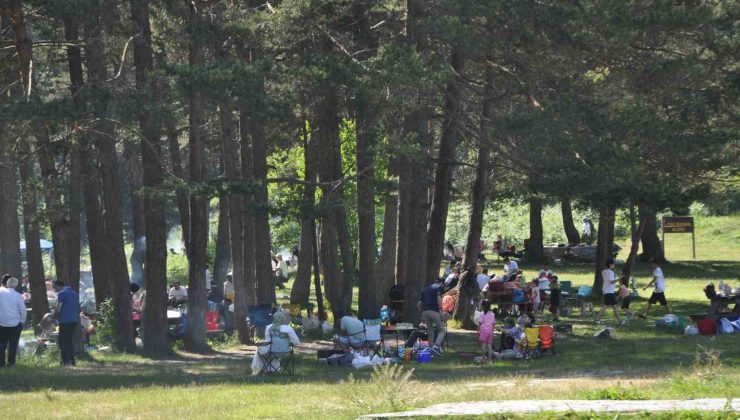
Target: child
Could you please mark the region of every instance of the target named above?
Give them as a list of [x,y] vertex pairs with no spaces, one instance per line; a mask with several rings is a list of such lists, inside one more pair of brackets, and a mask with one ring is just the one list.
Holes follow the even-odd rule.
[[631,295],[627,286],[628,284],[628,280],[627,276],[622,276],[620,279],[620,286],[618,294],[621,299],[621,308],[624,314],[628,317],[620,323],[624,325],[628,319],[633,319],[634,315],[632,311],[630,311]]
[[491,309],[491,303],[487,300],[483,300],[481,304],[483,312],[476,320],[479,324],[478,333],[479,341],[481,344],[481,351],[483,356],[482,361],[484,362],[493,360],[494,355],[498,356],[493,351],[492,346],[493,332],[495,324],[495,316]]
[[560,291],[557,276],[553,276],[552,280],[550,284],[550,311],[553,316],[553,321],[558,322],[559,320],[559,309],[561,292]]
[[539,286],[539,282],[536,278],[530,282],[530,298],[532,306],[532,312],[539,312],[541,304],[541,299]]
[[517,327],[514,321],[511,317],[507,317],[504,321],[505,327],[501,330],[502,342],[502,347],[500,355],[499,353],[499,358],[506,359],[511,359],[520,358],[522,354],[520,348],[520,344],[524,336],[523,327]]
[[662,306],[666,306],[666,313],[671,313],[671,309],[665,297],[665,279],[662,270],[659,266],[657,259],[653,258],[650,262],[653,269],[653,279],[642,289],[645,290],[649,287],[654,284],[655,288],[650,298],[649,298],[647,306],[644,313],[639,315],[642,319],[647,319],[647,315],[654,304],[658,303]]

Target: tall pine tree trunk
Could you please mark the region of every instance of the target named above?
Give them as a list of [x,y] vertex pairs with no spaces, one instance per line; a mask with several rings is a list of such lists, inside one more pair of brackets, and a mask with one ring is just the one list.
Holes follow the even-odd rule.
[[[237,333],[242,344],[249,343],[250,335],[246,322],[240,320],[247,317],[247,307],[252,304],[247,295],[244,267],[244,223],[243,196],[230,190],[226,195],[221,195],[221,200],[225,200],[228,206],[230,247],[232,260],[232,276],[235,290],[234,309]],[[221,128],[222,154],[226,179],[232,186],[242,180],[240,164],[239,144],[234,131],[235,122],[233,105],[230,100],[223,100],[219,106],[219,116]]]
[[316,168],[318,156],[315,150],[319,140],[308,134],[304,127],[304,172],[303,201],[301,207],[299,258],[296,276],[291,292],[290,299],[291,304],[308,304],[310,295],[313,254],[313,243],[315,219],[315,199],[317,168]]
[[[31,301],[35,325],[49,310],[46,294],[43,262],[40,244],[40,221],[38,213],[37,190],[34,184],[33,155],[30,151],[30,145],[24,142],[20,148],[21,152],[27,156],[19,162],[19,172],[21,183],[23,210],[23,221],[26,244],[26,254],[30,287],[31,287]],[[9,1],[7,11],[12,25],[16,43],[16,48],[23,87],[22,95],[29,97],[32,93],[32,44],[27,34],[20,0]]]
[[376,267],[376,288],[375,292],[377,302],[383,303],[387,302],[389,290],[394,285],[395,281],[394,273],[396,264],[396,251],[398,223],[398,195],[392,192],[388,192],[385,198],[380,261]]
[[9,139],[1,139],[0,144],[0,190],[2,194],[0,198],[0,269],[3,274],[7,273],[19,279],[22,277],[22,272],[20,248],[20,227],[18,217],[18,202],[17,195],[18,177],[15,169],[14,158],[9,144],[4,143]]
[[[167,334],[167,310],[166,306],[167,280],[166,268],[167,254],[166,244],[165,203],[159,194],[148,193],[141,196],[145,222],[143,227],[146,239],[145,264],[145,277],[147,281],[147,296],[143,319],[143,333],[144,353],[151,357],[164,357],[170,352]],[[153,54],[148,0],[130,0],[132,19],[137,36],[134,40],[134,60],[136,72],[136,86],[139,93],[139,108],[138,117],[141,134],[141,147],[143,184],[147,189],[159,192],[162,188],[164,173],[161,161],[160,123],[156,118],[154,103],[148,98],[153,98],[158,84],[151,74],[153,67]]]
[[529,261],[540,263],[544,262],[543,241],[542,208],[542,203],[540,199],[532,198],[529,204],[530,211],[529,238],[526,249],[526,256]]
[[[32,154],[24,159],[20,161],[20,174],[22,193],[24,231],[26,244],[26,257],[28,268],[29,282],[31,289],[31,303],[35,326],[45,314],[50,311],[46,294],[44,270],[40,240],[40,220],[38,215],[37,192],[33,181],[34,177],[32,162]],[[27,153],[28,148],[24,148]]]
[[475,179],[472,191],[469,225],[464,258],[462,264],[467,274],[462,280],[454,314],[454,318],[460,322],[463,328],[470,329],[476,328],[473,318],[473,308],[470,302],[478,293],[478,285],[475,278],[475,271],[479,250],[479,246],[482,230],[488,184],[492,140],[489,132],[494,113],[493,104],[495,93],[493,71],[489,69],[486,73],[486,80],[485,95],[483,99],[479,147]]
[[563,223],[567,241],[569,245],[580,244],[580,236],[579,232],[574,223],[572,211],[572,206],[570,197],[564,197],[561,202],[561,210]]
[[[184,338],[185,347],[190,351],[201,352],[208,350],[206,339],[205,312],[207,308],[207,294],[205,277],[209,221],[208,198],[202,191],[193,191],[190,195],[190,241],[187,245],[189,265],[189,274],[187,327]],[[206,182],[206,147],[204,127],[205,119],[205,105],[204,92],[197,86],[193,86],[189,93],[189,158],[190,180],[195,186]],[[189,34],[189,65],[195,72],[205,64],[205,54],[203,42],[199,33],[202,24],[203,2],[197,1],[190,4],[187,19]]]
[[[177,120],[174,115],[167,115],[165,125],[172,174],[177,178],[178,182],[184,182],[186,179],[181,157],[178,131],[176,125]],[[190,239],[189,236],[189,194],[187,187],[179,186],[176,191],[176,201],[181,227],[183,244],[188,244]]]
[[268,169],[267,164],[267,149],[265,128],[262,121],[258,118],[251,118],[252,144],[253,179],[257,186],[256,192],[254,196],[254,249],[255,257],[254,257],[257,286],[257,298],[258,304],[268,304],[276,302],[275,287],[272,269],[272,257],[269,220],[269,208],[267,184]]
[[[235,291],[236,299],[240,308],[235,303],[235,316],[236,326],[244,340],[248,339],[249,333],[246,317],[248,306],[257,304],[255,259],[254,246],[255,242],[253,209],[254,205],[253,193],[247,192],[242,197],[241,201],[243,210],[243,241],[242,248],[243,254],[244,276],[242,285],[235,284]],[[242,110],[239,118],[241,149],[241,178],[246,183],[251,183],[253,179],[253,166],[251,142],[249,136],[249,128],[250,124],[248,114]],[[244,310],[241,315],[237,310]]]
[[146,231],[144,213],[144,198],[142,193],[143,181],[143,167],[140,143],[136,145],[131,142],[125,141],[123,147],[123,157],[125,168],[126,179],[131,206],[131,229],[133,236],[133,249],[130,257],[131,273],[131,281],[141,285],[146,285],[146,280],[144,270],[144,265],[146,257]]
[[444,112],[437,167],[434,178],[434,191],[427,231],[426,254],[426,267],[425,274],[427,278],[436,278],[439,274],[439,269],[443,254],[443,249],[450,198],[454,164],[457,145],[462,135],[464,115],[461,87],[462,83],[461,76],[464,70],[466,58],[461,47],[457,46],[453,48],[451,59],[451,66],[454,74],[448,82],[445,93]]

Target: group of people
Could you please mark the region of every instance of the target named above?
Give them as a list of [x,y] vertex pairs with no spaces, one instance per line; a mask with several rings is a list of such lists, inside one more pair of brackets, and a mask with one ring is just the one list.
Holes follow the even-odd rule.
[[[5,274],[0,287],[0,367],[11,366],[16,364],[17,351],[23,327],[27,317],[27,309],[22,295],[17,291],[18,285],[18,279]],[[57,302],[53,313],[45,315],[44,320],[50,319],[58,323],[59,331],[58,344],[60,351],[62,366],[75,365],[74,333],[80,321],[79,295],[59,279],[53,282]]]
[[[603,303],[599,313],[596,317],[596,322],[600,323],[607,308],[611,308],[618,323],[622,325],[628,320],[634,318],[634,313],[630,310],[631,298],[631,294],[628,288],[629,279],[625,276],[621,276],[618,281],[614,272],[615,263],[612,258],[606,261],[604,270],[601,271],[602,283]],[[658,304],[666,308],[666,313],[671,313],[671,308],[665,296],[665,277],[657,259],[651,259],[650,263],[652,268],[652,280],[642,288],[646,290],[653,285],[654,289],[649,299],[644,313],[637,315],[645,320],[653,305]],[[617,306],[621,306],[622,314],[627,318],[621,319]]]

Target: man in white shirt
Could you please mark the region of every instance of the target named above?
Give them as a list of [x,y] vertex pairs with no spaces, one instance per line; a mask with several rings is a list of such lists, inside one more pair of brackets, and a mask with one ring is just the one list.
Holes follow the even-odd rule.
[[488,269],[483,269],[481,273],[477,274],[476,278],[477,286],[478,284],[478,289],[482,291],[484,288],[488,283],[490,281],[490,277],[488,275]]
[[7,367],[15,366],[17,349],[22,329],[23,324],[26,320],[27,312],[23,298],[15,289],[18,285],[18,280],[12,277],[7,279],[0,289],[0,367],[6,366],[6,348],[7,350]]
[[515,277],[519,269],[516,261],[512,260],[508,256],[504,258],[504,280],[507,281],[511,278]]
[[602,289],[604,300],[599,315],[597,316],[596,323],[601,323],[601,318],[603,317],[606,307],[611,307],[618,323],[621,324],[616,303],[616,288],[617,280],[613,270],[615,265],[613,259],[606,260],[606,268],[601,272],[602,280]]
[[654,257],[651,261],[651,266],[653,269],[653,278],[650,283],[643,287],[643,291],[654,284],[655,286],[654,290],[648,302],[645,312],[639,316],[645,320],[653,304],[659,303],[661,306],[665,306],[667,313],[671,313],[671,309],[665,297],[665,279],[662,270],[658,265],[658,262]]
[[178,305],[187,303],[187,290],[181,286],[180,282],[173,282],[173,287],[169,291],[168,295],[169,299],[169,303],[175,306]]
[[350,310],[348,315],[342,316],[340,320],[340,335],[335,337],[334,340],[335,344],[341,347],[346,351],[350,351],[350,347],[361,347],[365,342],[365,333],[364,335],[365,328],[363,322],[357,318],[354,312]]

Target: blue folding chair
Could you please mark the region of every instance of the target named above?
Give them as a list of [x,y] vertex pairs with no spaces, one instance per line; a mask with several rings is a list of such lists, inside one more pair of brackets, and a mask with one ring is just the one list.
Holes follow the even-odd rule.
[[250,334],[253,342],[255,341],[257,329],[263,329],[272,323],[272,304],[265,304],[263,305],[256,305],[248,307],[248,322],[250,330]]

